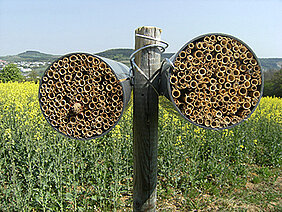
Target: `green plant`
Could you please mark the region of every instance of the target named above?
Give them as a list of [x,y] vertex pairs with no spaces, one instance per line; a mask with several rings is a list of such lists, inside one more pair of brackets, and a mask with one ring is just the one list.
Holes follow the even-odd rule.
[[[64,137],[51,128],[42,115],[38,103],[38,84],[30,82],[20,83],[0,83],[0,86],[0,156],[0,211],[131,211],[132,205],[133,174],[132,123],[132,108],[128,109],[117,126],[108,134],[98,139],[85,141],[75,140]],[[184,121],[160,107],[158,163],[158,210],[163,211],[190,211],[194,210],[205,211],[246,211],[250,210],[265,211],[281,211],[281,116],[282,100],[278,98],[263,97],[256,111],[249,120],[229,130],[215,131],[202,129]]]
[[273,71],[269,71],[270,73],[268,77],[268,71],[266,75],[267,76],[265,80],[264,91],[264,96],[271,96],[282,97],[282,69],[279,69],[281,70],[275,72]]
[[16,64],[10,64],[6,65],[1,71],[0,69],[0,82],[18,81],[20,81],[24,79],[24,78],[21,73],[19,68],[18,68]]

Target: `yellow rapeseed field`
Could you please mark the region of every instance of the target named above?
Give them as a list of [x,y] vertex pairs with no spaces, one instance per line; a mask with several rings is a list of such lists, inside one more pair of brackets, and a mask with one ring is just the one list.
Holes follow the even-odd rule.
[[[41,113],[38,98],[38,89],[39,85],[32,82],[12,82],[0,84],[0,211],[15,211],[19,210],[30,211],[51,211],[68,210],[109,211],[131,207],[133,166],[132,131],[132,106],[125,112],[119,124],[108,134],[96,140],[79,141],[63,137],[50,127]],[[262,175],[266,178],[268,171],[259,167],[279,168],[281,164],[281,123],[282,99],[274,97],[263,97],[258,107],[248,120],[233,128],[221,131],[207,130],[195,126],[169,113],[160,105],[159,127],[158,176],[159,181],[158,188],[159,202],[162,203],[162,199],[181,199],[180,208],[205,210],[210,206],[190,204],[201,195],[213,195],[221,197],[224,192],[240,187],[245,188],[247,181],[257,178],[250,177],[254,172],[256,177]],[[262,210],[265,206],[261,199],[257,207]],[[255,171],[253,167],[264,172]],[[271,202],[276,201],[273,196]]]

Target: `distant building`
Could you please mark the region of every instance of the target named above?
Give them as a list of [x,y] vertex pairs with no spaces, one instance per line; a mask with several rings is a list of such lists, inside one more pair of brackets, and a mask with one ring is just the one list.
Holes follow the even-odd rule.
[[23,73],[32,71],[32,69],[31,68],[27,68],[19,67],[21,72],[23,72]]

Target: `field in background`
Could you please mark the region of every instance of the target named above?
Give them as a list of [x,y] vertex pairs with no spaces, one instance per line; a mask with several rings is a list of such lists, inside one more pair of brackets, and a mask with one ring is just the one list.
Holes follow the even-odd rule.
[[[121,211],[126,210],[130,211],[132,206],[133,163],[132,144],[132,108],[130,107],[114,130],[100,139],[85,141],[79,141],[68,139],[57,133],[47,124],[40,111],[38,101],[38,83],[0,83],[0,211],[15,211],[19,210],[30,211],[63,211],[67,210],[82,211]],[[167,112],[160,106],[159,133],[158,169],[158,209],[170,211],[184,211],[196,209],[200,211],[215,210],[251,210],[277,211],[282,210],[281,183],[281,126],[282,98],[262,98],[260,105],[249,120],[229,130],[217,131],[205,130],[192,125]]]

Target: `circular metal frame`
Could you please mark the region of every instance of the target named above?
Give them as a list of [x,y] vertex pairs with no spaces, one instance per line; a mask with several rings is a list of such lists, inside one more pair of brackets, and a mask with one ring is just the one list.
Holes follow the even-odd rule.
[[[65,136],[73,139],[82,140],[89,140],[98,138],[106,134],[110,131],[117,125],[121,118],[124,112],[128,107],[128,103],[130,102],[131,89],[129,72],[129,68],[125,65],[121,63],[105,58],[95,55],[89,53],[79,52],[73,52],[75,53],[70,53],[62,56],[52,62],[44,72],[39,84],[39,90],[38,95],[40,108],[42,112],[44,117],[46,120],[52,127],[54,129],[61,134]],[[102,134],[91,137],[79,138],[68,135],[62,132],[57,128],[53,126],[48,118],[46,117],[42,108],[42,104],[40,100],[42,96],[40,90],[41,87],[43,82],[43,78],[54,63],[66,57],[68,57],[72,55],[76,55],[77,54],[83,54],[87,56],[92,56],[97,58],[109,66],[112,72],[115,76],[119,83],[122,87],[123,97],[122,102],[123,100],[123,105],[121,113],[114,125],[109,128],[110,129],[105,130]]]
[[[229,129],[235,126],[236,126],[249,118],[253,113],[256,109],[261,99],[263,94],[264,80],[261,64],[255,53],[253,51],[248,45],[239,39],[233,36],[227,34],[221,33],[207,33],[209,34],[204,34],[197,37],[191,40],[184,45],[183,44],[182,48],[169,59],[169,62],[164,62],[168,64],[165,66],[168,67],[168,70],[161,70],[164,71],[168,71],[166,79],[166,87],[167,91],[165,92],[166,96],[171,102],[173,104],[174,108],[181,116],[183,118],[193,124],[200,127],[207,129],[218,130]],[[256,104],[249,115],[238,122],[229,126],[221,128],[214,128],[205,126],[194,122],[185,116],[180,110],[176,104],[172,96],[172,93],[170,81],[171,73],[174,68],[171,64],[174,64],[176,58],[182,50],[184,50],[189,44],[201,39],[205,37],[205,36],[209,36],[211,35],[222,36],[229,37],[241,43],[251,52],[258,63],[258,64],[260,68],[261,78],[260,96]],[[164,69],[166,69],[165,67],[164,65]]]

